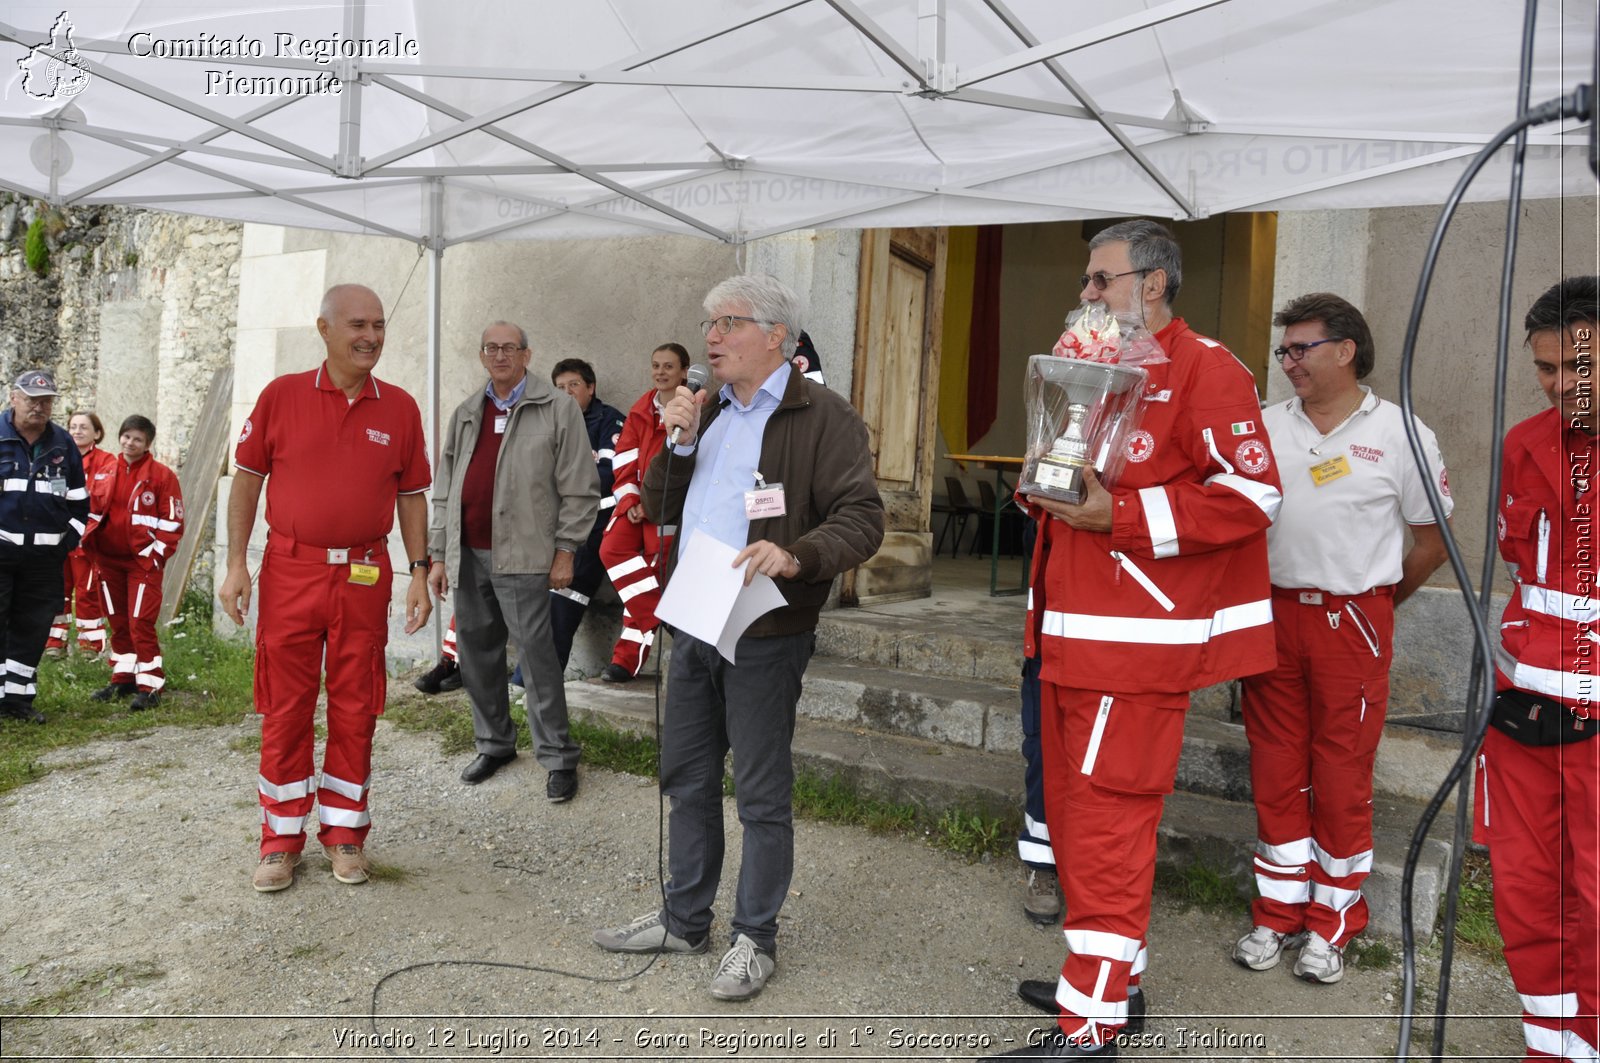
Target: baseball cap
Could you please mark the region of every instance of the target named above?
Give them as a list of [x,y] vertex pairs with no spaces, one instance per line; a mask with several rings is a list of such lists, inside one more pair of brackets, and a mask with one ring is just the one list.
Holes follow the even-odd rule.
[[15,389],[30,397],[58,396],[58,393],[52,372],[40,369],[35,369],[22,372],[13,385]]

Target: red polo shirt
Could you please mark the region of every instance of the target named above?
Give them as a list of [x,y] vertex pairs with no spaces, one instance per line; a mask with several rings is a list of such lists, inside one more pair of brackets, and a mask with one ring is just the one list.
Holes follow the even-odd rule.
[[365,387],[353,404],[332,381],[324,365],[317,370],[280,377],[268,384],[243,427],[234,458],[238,468],[267,478],[267,522],[270,529],[309,546],[336,548],[354,546],[386,537],[394,523],[396,495],[424,493],[431,483],[419,408],[406,391],[369,375]]

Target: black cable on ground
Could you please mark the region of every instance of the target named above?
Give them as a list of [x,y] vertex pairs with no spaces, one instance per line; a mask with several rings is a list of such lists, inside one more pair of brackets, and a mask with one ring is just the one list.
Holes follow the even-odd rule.
[[[424,961],[399,967],[384,974],[373,987],[369,1003],[369,1025],[374,1034],[380,1036],[378,1004],[381,991],[388,982],[404,974],[432,968],[463,967],[491,968],[547,974],[599,984],[619,984],[637,979],[652,969],[662,954],[655,952],[641,968],[628,974],[609,977],[592,975],[548,966],[478,959],[461,959]],[[658,786],[657,880],[662,912],[666,911],[665,876],[665,794],[661,792],[662,658],[661,648],[657,647],[652,675],[654,684],[655,770]],[[670,482],[674,454],[668,442],[662,497],[664,507],[666,484]],[[658,534],[654,571],[661,573],[665,550],[664,537]],[[527,869],[495,860],[494,868],[527,872]],[[395,1059],[403,1059],[385,1044],[385,1053]]]
[[[1581,84],[1573,93],[1544,103],[1521,116],[1494,136],[1473,159],[1445,203],[1425,257],[1403,347],[1400,376],[1401,405],[1405,430],[1414,460],[1424,469],[1429,468],[1413,418],[1412,369],[1423,310],[1445,233],[1464,194],[1484,166],[1505,143],[1527,128],[1565,118],[1592,118],[1593,86]],[[1412,837],[1403,872],[1401,905],[1403,990],[1396,1060],[1408,1060],[1416,989],[1416,948],[1413,912],[1416,868],[1430,829],[1450,793],[1467,770],[1487,728],[1493,691],[1491,682],[1473,683],[1479,704],[1466,708],[1471,727],[1464,727],[1462,750],[1428,805]],[[1474,627],[1475,656],[1486,666],[1494,658],[1485,614],[1478,609],[1462,555],[1445,518],[1441,495],[1431,476],[1423,476],[1423,484]],[[1502,437],[1492,440],[1490,504],[1498,499]],[[1508,337],[1502,332],[1497,349],[1498,372],[1504,374]],[[1508,312],[1509,279],[1502,279],[1502,314]],[[1453,880],[1446,885],[1452,895],[1459,887]],[[1503,419],[1503,409],[1496,409],[1496,419]]]
[[[1500,454],[1503,445],[1512,295],[1528,132],[1524,127],[1514,137],[1498,319],[1490,440],[1491,482],[1485,516],[1485,544],[1478,598],[1479,615],[1490,616],[1497,556],[1490,544],[1496,541],[1496,516],[1498,511]],[[1461,871],[1470,831],[1471,784],[1464,772],[1457,786],[1450,861],[1445,881],[1446,887],[1441,956],[1436,997],[1432,1050],[1435,1060],[1444,1053]],[[1525,7],[1516,114],[1522,117],[1528,109],[1533,67],[1537,5],[1530,1]],[[1477,732],[1478,709],[1493,674],[1475,648],[1462,726],[1462,737]]]

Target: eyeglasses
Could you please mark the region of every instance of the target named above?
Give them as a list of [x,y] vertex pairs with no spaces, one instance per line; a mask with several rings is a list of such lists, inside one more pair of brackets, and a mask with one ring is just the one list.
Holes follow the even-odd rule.
[[1154,268],[1138,269],[1112,274],[1101,271],[1091,274],[1086,274],[1080,277],[1080,288],[1087,288],[1092,284],[1096,291],[1104,292],[1115,279],[1132,274],[1142,275],[1151,272]]
[[718,318],[701,322],[701,328],[704,336],[709,337],[713,329],[721,336],[727,336],[735,326],[734,322],[747,322],[759,324],[771,324],[772,322],[745,316],[733,315],[724,315]]
[[519,344],[505,343],[507,344],[484,344],[481,348],[483,354],[493,357],[503,354],[508,355],[513,355],[526,348]]
[[24,404],[31,407],[37,407],[52,406],[56,396],[29,396],[24,393],[19,392],[19,396]]
[[1287,356],[1297,363],[1302,361],[1310,350],[1323,344],[1331,342],[1343,342],[1344,337],[1330,337],[1310,343],[1298,343],[1279,347],[1273,350],[1273,354],[1281,366]]

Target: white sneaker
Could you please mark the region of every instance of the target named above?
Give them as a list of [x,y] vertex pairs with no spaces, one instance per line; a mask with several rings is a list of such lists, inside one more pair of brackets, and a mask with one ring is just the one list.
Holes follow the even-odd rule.
[[1293,948],[1300,943],[1304,935],[1285,935],[1258,924],[1252,931],[1237,942],[1232,954],[1234,960],[1247,968],[1258,971],[1270,970],[1279,964],[1284,948]]
[[606,951],[626,953],[668,953],[695,954],[707,952],[710,935],[703,935],[698,941],[692,942],[672,934],[662,922],[660,911],[652,911],[622,926],[597,930],[592,937],[593,942]]
[[749,938],[742,934],[736,934],[733,946],[724,954],[709,990],[716,999],[731,1001],[749,1000],[759,994],[776,967],[774,955],[757,948]]
[[1307,981],[1320,984],[1335,984],[1343,978],[1343,948],[1331,944],[1318,933],[1313,930],[1293,967],[1294,975]]

